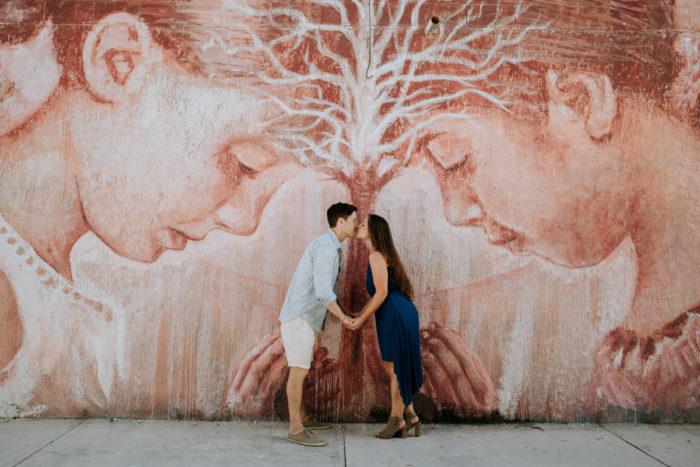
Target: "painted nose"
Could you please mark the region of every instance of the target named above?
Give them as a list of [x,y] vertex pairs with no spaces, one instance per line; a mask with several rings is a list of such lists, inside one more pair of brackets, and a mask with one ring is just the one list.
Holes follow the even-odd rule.
[[258,224],[255,214],[246,206],[235,205],[229,202],[217,211],[214,216],[216,228],[235,235],[251,235],[256,229]]
[[443,184],[442,191],[445,204],[445,216],[450,224],[458,226],[480,226],[483,219],[483,213],[475,194],[469,185],[465,183],[452,183],[448,180],[443,180]]

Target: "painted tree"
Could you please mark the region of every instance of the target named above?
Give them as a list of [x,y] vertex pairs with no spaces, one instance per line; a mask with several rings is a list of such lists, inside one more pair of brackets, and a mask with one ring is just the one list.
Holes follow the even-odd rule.
[[257,8],[244,1],[229,1],[226,6],[240,18],[241,12],[255,21],[266,21],[267,29],[252,28],[245,44],[232,46],[222,38],[212,37],[209,45],[221,48],[223,55],[244,54],[267,61],[269,71],[258,77],[275,88],[286,87],[298,91],[292,99],[274,98],[285,114],[268,124],[275,125],[279,148],[292,151],[305,164],[324,167],[349,187],[356,203],[371,205],[375,195],[399,168],[409,163],[422,129],[433,121],[425,115],[442,108],[439,118],[470,118],[470,109],[478,101],[506,109],[522,97],[525,88],[499,85],[497,77],[531,60],[518,46],[530,31],[544,27],[521,0],[486,4],[472,0],[439,6],[439,2],[424,0],[384,0],[372,1],[313,0],[301,2],[272,2],[265,8]]
[[[507,110],[514,105],[527,105],[528,87],[503,85],[503,75],[529,73],[525,65],[531,59],[519,45],[531,31],[544,27],[521,0],[486,4],[472,0],[450,3],[421,0],[368,1],[313,0],[291,4],[274,2],[264,9],[257,9],[244,2],[231,2],[229,8],[270,23],[269,30],[250,34],[245,45],[229,48],[226,43],[212,43],[227,54],[248,54],[266,61],[268,71],[258,77],[273,88],[287,87],[296,91],[287,99],[271,96],[284,113],[267,123],[275,127],[278,149],[292,152],[305,164],[324,169],[349,188],[353,202],[365,213],[370,210],[379,191],[403,167],[413,162],[415,149],[426,127],[438,118],[471,119],[473,106],[488,105]],[[439,410],[446,409],[459,416],[476,417],[487,415],[495,408],[495,390],[481,362],[458,335],[433,323],[421,332],[426,381],[424,389]],[[363,396],[367,391],[384,394],[367,386],[388,384],[381,365],[373,357],[357,360],[358,355],[377,353],[373,327],[364,326],[361,334],[343,330],[339,359],[326,359],[327,349],[319,349],[313,363],[311,397],[321,411],[352,418],[366,417]],[[286,413],[282,382],[287,369],[279,334],[269,336],[246,354],[222,404],[240,415],[269,416]],[[360,252],[350,245],[344,304],[347,310],[360,310],[364,275]],[[343,393],[343,407],[336,407],[339,393]]]

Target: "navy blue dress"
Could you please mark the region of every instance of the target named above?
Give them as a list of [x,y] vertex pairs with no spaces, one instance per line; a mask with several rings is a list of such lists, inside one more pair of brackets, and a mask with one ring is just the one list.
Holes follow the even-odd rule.
[[[377,334],[382,361],[393,361],[401,396],[406,407],[412,402],[413,395],[418,392],[423,382],[423,378],[419,334],[419,319],[418,312],[414,304],[400,292],[398,285],[392,279],[392,269],[388,268],[388,295],[375,314]],[[376,292],[370,265],[368,269],[366,280],[366,288],[368,293],[373,296]]]

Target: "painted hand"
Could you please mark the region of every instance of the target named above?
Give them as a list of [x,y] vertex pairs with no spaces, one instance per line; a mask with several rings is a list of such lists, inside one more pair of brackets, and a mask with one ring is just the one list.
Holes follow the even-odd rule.
[[225,394],[222,402],[221,413],[225,415],[241,416],[270,417],[275,414],[274,409],[275,396],[281,384],[286,380],[288,369],[280,332],[276,332],[267,336],[249,350],[242,358],[233,380]]
[[468,418],[489,416],[495,410],[497,399],[493,383],[480,358],[456,332],[431,322],[421,332],[421,356],[423,364],[424,383],[421,391],[430,397],[435,403],[439,412],[445,409],[453,410],[457,416]]
[[633,331],[621,327],[613,330],[602,341],[595,359],[594,368],[588,388],[589,397],[593,402],[593,406],[611,404],[626,408],[662,407],[662,406],[686,408],[697,404],[695,397],[700,389],[700,309],[697,308],[681,315],[649,335],[640,335]]

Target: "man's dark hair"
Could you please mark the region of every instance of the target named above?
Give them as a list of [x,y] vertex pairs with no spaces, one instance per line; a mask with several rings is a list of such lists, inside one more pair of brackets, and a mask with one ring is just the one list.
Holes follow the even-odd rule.
[[357,211],[357,207],[349,204],[343,203],[336,203],[328,208],[327,213],[327,219],[330,227],[333,228],[335,227],[339,218],[346,219],[353,214],[353,212]]

